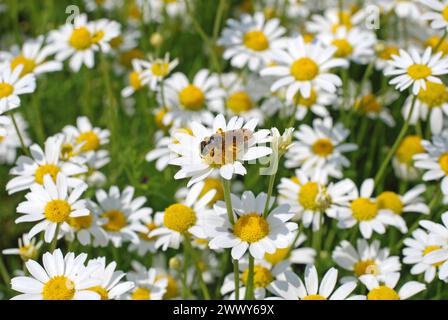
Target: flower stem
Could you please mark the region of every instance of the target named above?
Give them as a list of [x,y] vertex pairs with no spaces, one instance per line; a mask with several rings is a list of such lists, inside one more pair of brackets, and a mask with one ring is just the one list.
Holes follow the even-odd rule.
[[199,283],[203,296],[205,300],[210,300],[210,294],[207,286],[203,278],[203,274],[201,269],[199,263],[200,262],[195,250],[194,249],[191,244],[190,238],[186,235],[185,238],[184,244],[186,247],[188,252],[192,258],[199,276]]
[[411,107],[409,113],[401,130],[391,149],[390,149],[381,166],[375,177],[374,181],[376,187],[381,182],[385,173],[387,167],[389,163],[405,136],[409,127],[410,118],[411,118],[414,108],[416,102],[417,96],[414,96],[413,98]]
[[254,299],[254,295],[253,291],[254,287],[254,257],[251,255],[249,255],[249,259],[248,276],[246,287],[245,296],[245,300],[252,300]]
[[57,244],[58,236],[60,228],[60,224],[58,223],[56,227],[56,229],[54,237],[52,240],[51,244],[50,245],[50,250],[49,248],[50,253],[53,253],[56,248]]
[[445,28],[443,35],[440,39],[436,45],[433,50],[434,53],[437,53],[438,50],[441,46],[446,38],[448,34],[448,30],[446,29]]
[[269,208],[271,196],[272,196],[273,188],[276,176],[276,172],[270,176],[269,182],[267,195],[266,202],[263,213],[263,217],[265,218],[268,216],[269,212]]
[[30,155],[29,151],[25,144],[24,139],[19,129],[14,113],[11,113],[11,118],[13,122],[14,127],[19,138],[20,143],[24,153],[28,156]]
[[219,32],[219,30],[221,25],[222,19],[223,16],[226,3],[226,1],[224,0],[219,0],[219,3],[216,16],[215,19],[213,31],[213,39],[215,42],[218,36]]
[[233,268],[234,276],[235,294],[235,300],[239,300],[239,267],[238,260],[233,260]]
[[0,273],[6,286],[9,287],[10,285],[10,278],[6,267],[3,260],[3,256],[0,256]]

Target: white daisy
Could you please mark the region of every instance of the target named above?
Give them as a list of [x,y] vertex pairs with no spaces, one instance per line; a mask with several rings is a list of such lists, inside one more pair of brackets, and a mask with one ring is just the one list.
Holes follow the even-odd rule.
[[[21,143],[13,122],[10,116],[0,116],[0,163],[8,164],[12,164],[15,162],[17,155],[17,150],[21,147]],[[28,124],[27,123],[20,113],[15,113],[14,116],[20,133],[23,139],[25,146],[27,146],[31,143],[27,133]]]
[[305,98],[309,98],[313,87],[333,93],[336,91],[337,87],[342,85],[341,79],[336,75],[330,72],[330,69],[337,67],[342,67],[347,65],[347,60],[333,57],[337,50],[335,46],[326,46],[319,42],[311,43],[306,43],[301,35],[296,38],[289,39],[286,43],[285,49],[276,50],[274,58],[278,65],[267,67],[261,71],[261,76],[274,76],[279,79],[272,84],[271,91],[274,92],[283,87],[287,87],[286,98],[290,102],[298,91]]
[[22,276],[16,277],[11,280],[12,289],[22,293],[12,298],[15,300],[100,300],[100,294],[90,290],[90,288],[100,284],[100,280],[91,277],[97,267],[86,267],[84,264],[87,258],[87,254],[83,253],[77,256],[72,252],[67,253],[64,257],[60,249],[56,249],[53,253],[46,252],[42,257],[43,263],[43,267],[34,260],[29,260],[25,264],[30,276]]
[[180,143],[174,143],[169,146],[171,150],[180,156],[169,163],[182,167],[175,175],[175,179],[191,177],[188,185],[191,185],[206,178],[219,170],[220,176],[229,181],[234,174],[245,175],[247,171],[243,164],[244,161],[256,160],[272,153],[272,149],[264,146],[258,146],[259,143],[265,143],[269,134],[269,130],[263,130],[255,131],[257,123],[256,119],[251,120],[244,124],[244,119],[236,117],[231,118],[228,124],[223,115],[219,114],[214,120],[211,128],[208,128],[197,122],[193,122],[191,126],[192,134],[180,133],[175,134],[174,137]]
[[273,57],[273,47],[275,47],[275,41],[285,34],[286,29],[280,26],[280,19],[274,19],[266,20],[265,16],[261,12],[257,12],[252,16],[245,14],[241,16],[240,20],[228,19],[227,26],[223,31],[218,43],[226,48],[223,55],[224,59],[231,61],[232,66],[242,69],[247,65],[251,71],[257,71],[271,61]]
[[23,234],[18,240],[18,248],[5,249],[1,251],[3,255],[19,255],[23,261],[31,260],[29,259],[34,260],[38,258],[40,248],[44,242],[38,240],[37,243],[35,238],[31,238],[28,234]]
[[377,0],[373,1],[375,5],[379,5],[382,10],[387,14],[388,13],[395,12],[396,15],[401,18],[407,18],[411,19],[418,20],[422,18],[422,14],[419,6],[418,5],[418,1],[410,0]]
[[295,95],[292,102],[287,102],[288,104],[292,104],[291,108],[295,109],[295,118],[298,120],[303,120],[310,110],[314,115],[323,118],[331,116],[326,106],[328,106],[334,103],[336,99],[336,95],[317,88],[311,88],[310,96],[308,98],[304,98],[300,93],[300,92]]
[[146,229],[144,232],[139,233],[140,240],[137,244],[131,243],[128,248],[131,251],[136,251],[139,256],[145,256],[148,252],[155,253],[157,249],[155,245],[157,238],[156,236],[149,236],[150,232],[160,227],[163,227],[163,223],[164,217],[163,213],[159,212],[153,215],[148,213],[148,214],[139,218]]
[[142,266],[138,264],[133,263],[133,266],[136,271],[127,273],[127,279],[131,281],[135,284],[134,289],[129,294],[125,295],[125,299],[130,300],[162,300],[164,297],[164,295],[167,291],[168,283],[168,279],[160,273],[154,268],[146,269]]
[[318,34],[328,32],[336,32],[340,27],[344,27],[349,30],[353,27],[360,26],[365,20],[366,16],[366,12],[362,9],[354,13],[349,10],[345,10],[341,11],[333,5],[333,9],[326,5],[324,15],[320,15],[316,14],[312,15],[310,20],[306,22],[306,30],[313,34]]
[[364,275],[360,277],[360,281],[366,286],[369,291],[367,295],[367,300],[405,300],[417,294],[426,289],[426,287],[424,284],[414,281],[410,281],[402,285],[398,292],[395,289],[400,277],[400,273],[396,272],[397,273],[391,273],[385,276],[383,281],[379,281],[375,276],[371,275]]
[[413,157],[418,154],[424,153],[426,151],[422,145],[422,138],[417,135],[408,135],[403,139],[398,148],[392,160],[392,164],[394,169],[395,174],[398,178],[409,181],[413,181],[418,179],[420,175],[419,170],[414,166],[414,162]]
[[19,107],[21,103],[19,96],[24,94],[28,94],[34,92],[36,88],[36,80],[34,74],[27,74],[21,78],[20,76],[23,69],[23,65],[19,65],[13,69],[9,66],[0,67],[0,115],[8,111]]
[[294,214],[290,212],[288,205],[281,205],[272,209],[267,217],[263,217],[263,213],[267,198],[267,194],[261,193],[256,198],[252,192],[246,190],[240,199],[232,194],[232,206],[234,210],[233,217],[235,223],[232,224],[227,214],[225,203],[221,201],[217,203],[214,207],[216,215],[212,217],[206,217],[207,231],[212,239],[208,245],[213,250],[221,248],[231,248],[232,259],[239,260],[245,253],[248,249],[253,258],[262,259],[266,253],[274,253],[277,248],[285,248],[289,245],[290,241],[291,232],[297,229],[297,224],[292,222],[287,222],[292,218]]
[[170,56],[167,52],[164,57],[156,59],[152,58],[148,61],[142,60],[141,62],[144,69],[142,73],[142,77],[149,79],[149,88],[153,91],[155,91],[162,80],[165,79],[178,64],[179,62],[177,58],[170,61]]
[[448,29],[448,0],[420,0],[421,3],[427,6],[430,11],[423,14],[420,18],[424,20],[431,21],[430,28],[437,29]]
[[83,154],[90,151],[96,151],[103,146],[109,142],[110,133],[108,129],[102,129],[97,127],[93,127],[91,123],[87,117],[82,116],[77,118],[77,126],[67,125],[69,126],[64,127],[63,132],[68,135],[74,137],[76,144],[82,145],[80,150]]
[[31,192],[27,193],[25,197],[27,201],[21,202],[16,209],[18,213],[25,214],[15,220],[16,223],[27,222],[37,222],[29,232],[29,237],[33,237],[37,234],[43,231],[45,232],[45,241],[49,243],[57,236],[58,226],[66,226],[70,218],[85,216],[89,214],[85,200],[78,200],[87,188],[86,184],[80,184],[70,192],[67,179],[63,174],[59,173],[55,183],[49,174],[45,175],[43,185],[35,184],[30,188]]

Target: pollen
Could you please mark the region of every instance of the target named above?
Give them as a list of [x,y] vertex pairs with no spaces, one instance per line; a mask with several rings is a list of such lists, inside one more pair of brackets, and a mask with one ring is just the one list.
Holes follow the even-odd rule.
[[54,182],[55,181],[56,181],[57,174],[59,173],[60,169],[59,167],[53,164],[46,164],[38,167],[35,173],[35,182],[42,185],[44,180],[44,176],[48,174],[50,175]]
[[100,140],[97,134],[93,131],[88,131],[82,133],[77,137],[76,142],[81,144],[82,143],[81,151],[84,152],[93,151],[98,149],[100,145]]
[[72,300],[75,294],[75,285],[71,280],[64,276],[55,276],[48,281],[43,287],[42,295],[44,300]]
[[86,27],[81,27],[73,30],[69,40],[70,45],[77,50],[81,51],[89,48],[92,46],[93,42],[92,34],[90,32]]
[[378,287],[373,289],[368,293],[367,298],[369,300],[400,300],[400,298],[397,292],[393,289],[386,286],[380,286]]
[[448,92],[445,84],[434,83],[432,82],[426,81],[426,89],[421,88],[417,96],[419,100],[425,104],[430,108],[439,107],[448,102]]
[[[429,245],[431,246],[427,246],[422,253],[423,256],[425,256],[431,252],[441,249],[442,249],[442,247],[437,245]],[[442,261],[432,264],[435,267],[440,267],[446,261]]]
[[188,229],[195,225],[197,218],[194,210],[187,206],[182,204],[177,203],[172,205],[165,209],[164,221],[164,225],[168,228],[172,230],[176,231],[180,233],[184,233],[188,231]]
[[210,205],[214,205],[217,201],[224,200],[224,191],[220,180],[216,178],[206,178],[204,182],[204,186],[199,196],[199,198],[203,197],[205,194],[211,190],[216,190],[215,196],[211,199]]
[[249,111],[253,108],[254,104],[251,98],[246,92],[242,91],[238,92],[236,92],[231,95],[230,96],[227,100],[226,105],[230,110],[237,114]]
[[264,218],[257,213],[250,213],[242,216],[236,221],[233,232],[235,236],[246,242],[251,243],[257,242],[265,237],[269,234],[269,225],[265,218]]
[[362,276],[363,275],[370,274],[377,275],[379,271],[377,266],[374,260],[370,259],[366,259],[368,260],[363,260],[356,262],[353,268],[354,268],[354,274],[358,277]]
[[285,260],[287,257],[289,253],[289,248],[278,248],[273,254],[265,253],[264,259],[273,265],[277,264]]
[[89,229],[91,227],[93,220],[93,216],[90,214],[89,214],[85,216],[75,217],[69,217],[67,222],[73,229],[77,231],[85,229]]
[[320,295],[316,294],[312,295],[308,295],[306,296],[301,300],[327,300],[326,298]]
[[0,99],[3,98],[10,96],[14,91],[14,87],[8,83],[0,83]]
[[[270,271],[270,270],[265,267],[259,265],[255,265],[254,268],[254,286],[257,288],[265,288],[273,281],[273,277],[271,272]],[[243,283],[246,285],[248,280],[249,273],[249,269],[246,269],[242,274],[241,278]]]
[[149,289],[141,287],[137,287],[133,292],[131,296],[131,299],[134,300],[150,300],[151,296],[151,293]]
[[377,198],[378,209],[388,209],[395,213],[396,214],[400,215],[402,214],[404,205],[402,201],[399,196],[395,192],[385,191],[380,194]]
[[11,69],[15,69],[18,66],[22,64],[23,68],[20,75],[20,77],[26,76],[24,75],[31,73],[35,69],[36,65],[35,61],[33,59],[29,59],[23,56],[24,55],[20,55],[16,57],[11,61]]
[[169,64],[164,62],[157,62],[152,64],[151,69],[152,74],[159,77],[165,77],[169,72]]
[[60,223],[64,222],[68,219],[72,209],[69,203],[65,200],[55,199],[47,203],[44,209],[44,213],[47,220],[48,220],[55,223]]
[[427,66],[423,64],[414,64],[407,68],[407,74],[414,80],[419,80],[424,79],[431,75],[432,73],[432,69]]
[[301,186],[298,197],[299,201],[303,208],[307,210],[316,211],[318,207],[317,201],[316,200],[319,193],[319,185],[315,182],[309,182]]
[[319,66],[312,59],[305,57],[297,60],[293,62],[290,72],[293,77],[298,81],[308,81],[312,80],[318,75],[319,71]]
[[317,155],[322,157],[326,157],[332,154],[334,149],[334,145],[333,145],[332,141],[326,138],[321,138],[314,142],[313,146],[312,144],[312,149],[313,153]]
[[243,38],[243,44],[248,48],[254,51],[263,51],[269,48],[269,41],[265,34],[263,32],[259,31],[250,31],[245,34]]
[[415,135],[411,135],[406,137],[402,142],[397,150],[396,155],[397,160],[401,163],[409,165],[413,164],[413,155],[422,153],[426,152],[422,145],[422,137]]
[[202,109],[204,105],[205,101],[205,96],[201,89],[194,85],[191,84],[187,86],[179,93],[179,99],[183,107],[188,110],[194,111],[198,111]]
[[104,229],[111,232],[118,232],[127,225],[127,219],[124,213],[119,210],[113,209],[100,214],[102,218],[106,218],[108,219],[107,223],[103,224],[102,227]]
[[373,219],[377,216],[378,212],[378,208],[377,203],[374,202],[367,198],[358,198],[351,203],[352,214],[355,219],[359,221],[368,221]]
[[334,57],[346,57],[350,56],[353,52],[353,46],[345,39],[336,39],[332,41],[332,45],[336,47],[337,49],[334,55],[336,56]]
[[294,103],[297,105],[299,105],[309,108],[316,104],[317,100],[317,93],[315,89],[312,89],[308,98],[304,98],[299,91],[294,97]]
[[441,155],[438,160],[439,164],[440,167],[443,172],[448,176],[448,153],[445,153]]
[[107,291],[104,287],[100,286],[95,286],[87,289],[87,290],[95,292],[99,294],[101,298],[101,300],[109,300],[108,292]]

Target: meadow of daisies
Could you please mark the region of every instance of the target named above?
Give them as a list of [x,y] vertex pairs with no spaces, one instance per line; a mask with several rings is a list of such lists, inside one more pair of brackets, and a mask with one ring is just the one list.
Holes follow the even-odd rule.
[[128,300],[208,299],[364,300],[447,299],[448,295],[448,90],[444,81],[448,79],[448,0],[102,0],[34,1],[0,0],[0,299],[67,300],[113,299]]

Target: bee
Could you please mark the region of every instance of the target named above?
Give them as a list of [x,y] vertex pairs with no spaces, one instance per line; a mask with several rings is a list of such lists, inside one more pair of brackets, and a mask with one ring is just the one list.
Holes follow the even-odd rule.
[[201,155],[209,164],[222,165],[235,161],[239,151],[247,149],[249,142],[253,137],[253,133],[251,130],[242,128],[233,130],[225,131],[220,130],[216,133],[209,137],[206,137],[200,144]]

